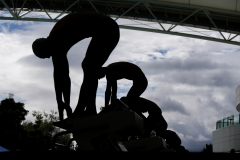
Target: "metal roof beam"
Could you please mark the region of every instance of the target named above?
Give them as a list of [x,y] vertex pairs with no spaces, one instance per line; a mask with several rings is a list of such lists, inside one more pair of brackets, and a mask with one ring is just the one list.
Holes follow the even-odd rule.
[[[202,36],[196,35],[194,35],[183,33],[169,31],[165,31],[156,29],[143,28],[130,26],[119,25],[119,28],[126,29],[141,31],[151,32],[156,33],[168,34],[173,35],[187,37],[191,38],[195,38],[199,39],[212,41],[224,43],[236,45],[240,46],[240,42],[234,41],[230,41],[233,40],[236,36],[237,38],[238,34],[233,37],[229,40],[220,39],[216,38]],[[51,19],[33,18],[18,18],[17,20],[28,21],[33,21],[50,22],[56,22],[59,21],[55,19]],[[15,20],[13,17],[0,17],[0,19],[5,20]]]
[[141,3],[143,2],[137,2],[137,3],[125,12],[120,16],[114,20],[116,21],[117,20],[123,16],[132,9],[136,6],[140,4]]
[[169,31],[176,27],[176,26],[181,24],[183,22],[192,16],[196,13],[200,11],[201,9],[200,8],[196,10],[191,14],[183,20],[174,26],[172,28],[172,26],[166,31]]
[[99,13],[99,12],[92,3],[91,0],[87,0],[92,6],[94,8],[97,13]]
[[75,2],[61,13],[55,18],[53,19],[57,19],[58,18],[63,14],[69,9],[73,6],[78,2],[80,1],[78,0]]
[[206,7],[191,5],[182,4],[178,3],[174,3],[162,1],[146,0],[128,0],[126,1],[131,1],[133,2],[138,1],[150,3],[163,5],[174,6],[182,7],[186,8],[199,9],[197,8],[205,9],[211,11],[223,13],[228,14],[236,15],[240,16],[240,12],[236,12],[227,10],[223,10],[214,8]]
[[144,31],[156,33],[168,34],[173,35],[187,37],[191,38],[195,38],[199,39],[212,41],[224,43],[236,45],[240,45],[240,42],[226,40],[214,38],[201,36],[197,35],[193,35],[184,33],[174,32],[169,32],[160,30],[145,28],[135,27],[129,26],[119,25],[120,28],[125,29],[135,30],[140,31]]
[[228,40],[232,41],[230,40],[232,40],[240,34],[236,34],[235,36]]
[[27,0],[25,0],[22,5],[21,8],[18,13],[17,15],[18,17],[23,8]]
[[155,19],[157,21],[164,31],[165,31],[165,29],[158,20],[149,8],[144,1],[143,3],[148,10]]
[[31,12],[31,10],[28,11],[19,16],[19,18],[20,18]]
[[15,14],[16,13],[13,13],[11,9],[9,7],[4,0],[0,0],[10,13],[14,18],[16,21],[17,17]]
[[52,18],[51,17],[45,9],[40,3],[38,0],[36,0],[37,2],[45,12],[49,17],[51,20]]
[[226,39],[219,29],[215,24],[209,15],[210,15],[212,14],[204,9],[203,12],[204,10],[204,12],[207,16],[211,22],[214,26],[216,29],[217,27],[217,29],[221,35],[224,39],[225,41]]

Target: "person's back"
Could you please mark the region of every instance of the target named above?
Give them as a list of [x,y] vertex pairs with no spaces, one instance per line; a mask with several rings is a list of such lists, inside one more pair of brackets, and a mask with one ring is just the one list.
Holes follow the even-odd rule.
[[128,62],[117,62],[110,64],[106,67],[105,66],[105,71],[107,82],[107,86],[105,94],[105,105],[106,107],[109,103],[110,98],[111,96],[111,104],[117,97],[117,80],[124,79],[132,80],[133,81],[133,85],[129,91],[127,95],[127,99],[125,103],[127,104],[131,104],[133,99],[134,100],[137,99],[145,90],[147,88],[148,82],[146,77],[142,70],[136,65]]
[[[54,50],[58,49],[59,53],[60,52],[68,53],[66,52],[75,44],[80,41],[83,37],[85,38],[97,36],[100,34],[108,33],[111,29],[111,27],[106,27],[108,26],[112,26],[108,24],[110,23],[114,23],[112,19],[110,17],[97,13],[85,13],[80,12],[76,13],[73,13],[69,14],[61,19],[55,24],[48,37],[47,38],[47,44],[51,44],[51,48],[54,48]],[[103,31],[107,29],[109,31]]]
[[162,114],[162,112],[159,106],[155,103],[149,100],[142,97],[139,97],[139,98],[136,103],[136,109],[140,108],[139,109],[140,111],[144,113],[147,112],[150,114],[154,114],[159,115],[157,114]]
[[106,73],[106,78],[110,80],[111,79],[117,80],[125,78],[126,79],[135,81],[138,80],[144,79],[146,78],[144,74],[140,68],[136,65],[128,62],[115,62],[110,64],[105,68],[107,68]]

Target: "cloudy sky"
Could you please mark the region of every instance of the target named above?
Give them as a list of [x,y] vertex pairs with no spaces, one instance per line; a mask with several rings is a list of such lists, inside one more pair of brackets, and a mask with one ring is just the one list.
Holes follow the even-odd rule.
[[[240,84],[239,64],[240,54],[240,47],[238,46],[190,38],[132,30],[120,29],[120,39],[118,44],[107,61],[104,65],[105,66],[114,62],[125,61],[133,63],[139,66],[145,74],[148,80],[148,86],[145,92],[141,96],[154,102],[162,109],[163,115],[168,124],[168,129],[174,130],[178,134],[182,141],[182,145],[190,151],[200,151],[204,148],[206,144],[212,143],[212,132],[216,127],[216,121],[226,116],[237,114],[235,100],[235,90]],[[14,93],[14,97],[16,101],[25,103],[25,108],[31,112],[25,117],[32,122],[34,119],[31,114],[33,110],[50,112],[51,109],[57,111],[57,106],[55,95],[53,76],[53,68],[51,59],[39,59],[33,54],[31,45],[34,40],[38,38],[47,37],[55,23],[14,21],[6,21],[0,20],[0,53],[1,59],[0,68],[0,100],[7,98],[9,93]],[[68,57],[70,69],[71,87],[71,106],[74,111],[77,104],[80,87],[82,83],[83,75],[81,64],[84,57],[91,38],[87,38],[78,43],[71,48],[68,53]],[[106,79],[102,78],[99,83],[96,100],[97,111],[99,112],[101,106],[104,106],[104,97],[106,85]],[[118,81],[118,98],[126,95],[132,85],[131,81],[123,79]],[[119,24],[137,23],[136,22],[120,19],[116,22]],[[207,32],[213,36],[220,36],[217,32]],[[176,28],[176,30],[187,30],[184,27]],[[7,13],[0,12],[1,17]]]

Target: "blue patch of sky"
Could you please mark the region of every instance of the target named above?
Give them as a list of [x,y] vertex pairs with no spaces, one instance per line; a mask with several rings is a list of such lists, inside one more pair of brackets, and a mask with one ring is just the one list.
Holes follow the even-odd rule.
[[15,101],[15,102],[26,103],[27,101],[18,97],[19,98],[15,97],[16,98],[13,97]]
[[141,63],[141,61],[131,60],[130,60],[126,62],[132,63],[136,65],[142,64]]
[[154,58],[152,59],[157,59],[157,57],[152,55],[148,55],[148,56]]
[[[0,94],[0,101],[5,100],[3,99],[9,98],[9,93],[5,92],[1,93]],[[24,103],[27,101],[25,100],[15,96],[13,96],[13,100],[14,98],[15,102],[19,102]]]
[[2,101],[4,99],[9,98],[9,93],[3,92],[5,93],[0,93],[0,101]]
[[118,86],[117,93],[126,93],[127,96],[128,91],[129,91],[131,87],[131,85],[129,89],[120,89]]
[[20,24],[22,25],[11,23],[4,23],[0,25],[5,28],[10,32],[12,32],[14,30],[21,30],[25,31],[28,29],[23,28],[29,24]]
[[151,87],[152,91],[155,91],[156,87]]
[[136,63],[134,61],[130,60],[127,62],[132,63]]
[[102,93],[106,94],[105,93],[106,88],[102,88],[104,89],[99,89],[97,90],[97,94],[104,94]]
[[167,50],[155,50],[155,52],[158,52],[162,54],[162,55],[166,55],[167,54]]

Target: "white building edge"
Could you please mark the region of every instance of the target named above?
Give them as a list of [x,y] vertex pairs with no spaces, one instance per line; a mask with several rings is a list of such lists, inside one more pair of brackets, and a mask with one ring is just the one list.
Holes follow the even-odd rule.
[[[230,152],[233,148],[236,152],[240,152],[240,114],[235,114],[237,115],[233,115],[229,116],[217,121],[216,126],[216,130],[212,132],[213,146],[213,152]],[[236,97],[236,108],[239,113],[240,111],[240,84],[235,91]]]

